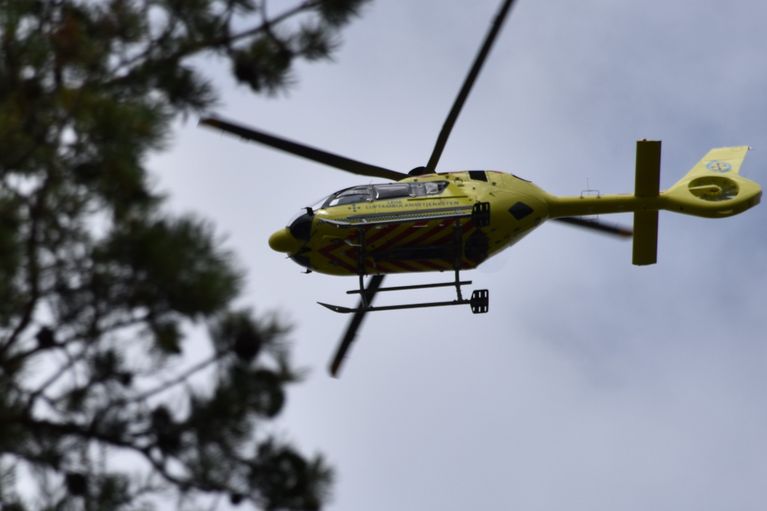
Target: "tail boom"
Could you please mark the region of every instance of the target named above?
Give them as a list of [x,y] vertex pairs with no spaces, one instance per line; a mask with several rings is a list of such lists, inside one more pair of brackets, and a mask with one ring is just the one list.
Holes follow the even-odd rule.
[[739,214],[759,204],[761,197],[761,185],[740,175],[740,168],[750,147],[741,146],[712,149],[680,180],[666,191],[659,191],[660,165],[660,142],[643,140],[637,143],[635,194],[586,196],[548,196],[549,218],[569,217],[634,212],[634,264],[642,265],[656,263],[658,212],[662,210],[709,218],[721,218]]

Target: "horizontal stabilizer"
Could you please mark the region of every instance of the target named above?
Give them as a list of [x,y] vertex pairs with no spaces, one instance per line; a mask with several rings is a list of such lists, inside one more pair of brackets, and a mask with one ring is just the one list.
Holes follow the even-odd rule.
[[661,147],[661,141],[654,141],[642,140],[637,142],[635,182],[635,196],[640,197],[655,197],[659,195],[660,175]]
[[634,235],[632,263],[635,265],[646,265],[655,264],[657,260],[658,222],[659,215],[657,211],[637,211],[634,215]]
[[[659,193],[660,179],[661,141],[642,140],[637,142],[635,186],[635,197],[650,199],[658,197]],[[634,214],[634,225],[633,254],[632,261],[634,265],[648,265],[657,263],[658,217],[658,210],[636,210]]]

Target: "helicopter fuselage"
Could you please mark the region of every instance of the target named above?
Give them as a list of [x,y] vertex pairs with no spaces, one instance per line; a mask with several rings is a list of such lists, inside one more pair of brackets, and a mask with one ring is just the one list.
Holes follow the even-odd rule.
[[[332,194],[312,208],[308,208],[285,228],[273,234],[269,241],[273,249],[287,253],[294,261],[310,270],[333,275],[370,275],[394,273],[473,269],[493,255],[512,245],[545,220],[548,215],[547,194],[534,184],[511,174],[495,171],[463,171],[410,177],[396,183],[355,186]],[[484,210],[478,211],[475,204],[488,204]]]

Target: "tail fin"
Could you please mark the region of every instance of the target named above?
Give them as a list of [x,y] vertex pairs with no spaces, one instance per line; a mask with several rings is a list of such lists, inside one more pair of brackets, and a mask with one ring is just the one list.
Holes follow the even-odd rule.
[[741,176],[740,170],[745,157],[749,149],[747,145],[712,149],[679,181],[668,190],[662,193],[663,209],[699,216],[716,218],[738,214],[760,203],[761,189],[758,184]]
[[[659,194],[660,176],[661,142],[643,140],[637,142],[635,189],[635,196],[639,198],[656,198]],[[657,263],[658,215],[658,209],[654,210],[636,210],[634,214],[634,232],[632,261],[634,265],[647,265]]]

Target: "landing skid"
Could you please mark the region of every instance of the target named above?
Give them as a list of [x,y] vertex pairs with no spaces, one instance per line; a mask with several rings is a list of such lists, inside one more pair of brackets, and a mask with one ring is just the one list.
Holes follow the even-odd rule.
[[[489,309],[489,291],[485,289],[473,290],[471,298],[467,299],[463,298],[460,291],[461,286],[471,284],[471,281],[457,281],[455,282],[389,287],[387,288],[379,288],[378,291],[398,291],[452,286],[456,286],[457,292],[457,296],[455,300],[449,301],[445,301],[410,303],[384,306],[373,306],[365,305],[355,308],[347,307],[320,302],[316,302],[330,310],[339,313],[346,314],[360,312],[371,312],[448,306],[461,305],[469,305],[473,314],[487,313]],[[359,289],[347,291],[347,294],[363,294],[365,290]]]

